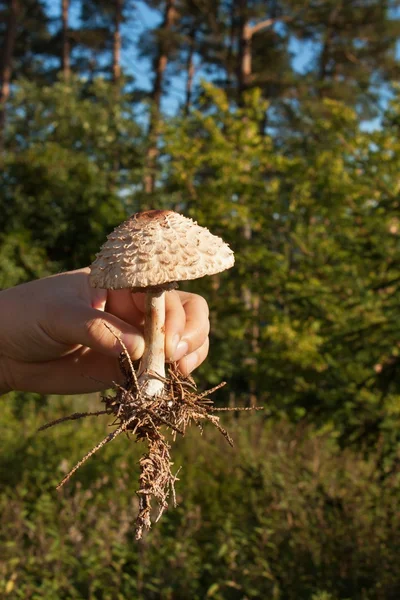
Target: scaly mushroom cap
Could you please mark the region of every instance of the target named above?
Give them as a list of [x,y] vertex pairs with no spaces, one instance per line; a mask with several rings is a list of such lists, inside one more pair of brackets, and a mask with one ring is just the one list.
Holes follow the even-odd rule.
[[135,214],[115,229],[107,238],[91,267],[90,282],[91,286],[105,289],[140,288],[159,286],[171,282],[195,279],[220,272],[233,266],[234,262],[233,252],[225,242],[192,220],[172,211],[153,210]]

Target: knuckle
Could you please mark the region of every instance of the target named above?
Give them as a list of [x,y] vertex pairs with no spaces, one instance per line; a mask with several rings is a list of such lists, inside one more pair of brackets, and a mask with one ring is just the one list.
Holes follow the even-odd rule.
[[209,313],[209,307],[207,302],[205,298],[202,296],[196,294],[196,300],[198,304],[199,308],[207,317],[208,319]]
[[98,319],[90,319],[85,322],[85,328],[89,338],[93,338],[97,340],[98,339],[102,337],[102,335],[100,331]]
[[86,321],[85,326],[86,332],[89,340],[92,340],[100,344],[110,346],[112,347],[116,343],[109,343],[108,331],[103,320],[98,318],[94,318]]
[[45,331],[52,335],[52,334],[57,335],[56,334],[60,328],[60,323],[63,323],[64,316],[63,307],[59,306],[55,303],[47,301],[44,301],[42,307],[42,312],[41,317],[39,321]]
[[185,305],[189,304],[192,309],[195,307],[196,311],[203,313],[208,317],[209,315],[209,307],[207,302],[205,298],[199,294],[190,292],[177,292],[181,302],[186,310]]

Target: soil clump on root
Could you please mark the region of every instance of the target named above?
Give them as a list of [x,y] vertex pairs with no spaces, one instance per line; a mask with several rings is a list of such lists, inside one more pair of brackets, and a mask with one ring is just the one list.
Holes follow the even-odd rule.
[[172,504],[176,506],[175,484],[178,472],[172,473],[171,444],[164,435],[162,428],[170,429],[174,442],[177,435],[184,435],[188,426],[193,423],[202,431],[204,422],[208,421],[213,424],[232,447],[233,441],[228,432],[220,425],[218,416],[214,413],[224,411],[238,411],[259,410],[263,407],[237,408],[216,408],[208,396],[226,384],[224,382],[199,394],[192,376],[184,377],[179,371],[176,364],[170,364],[165,380],[154,373],[149,373],[152,377],[160,379],[164,384],[164,392],[158,396],[150,398],[143,394],[137,378],[136,371],[125,346],[118,337],[123,349],[118,363],[125,379],[124,386],[113,382],[114,394],[102,397],[105,408],[96,412],[78,413],[52,421],[41,427],[39,431],[69,420],[74,420],[90,416],[109,415],[115,417],[110,426],[116,427],[112,432],[86,454],[70,471],[57,486],[59,490],[83,464],[101,448],[122,433],[139,441],[147,442],[148,449],[139,460],[140,471],[138,496],[139,500],[139,513],[136,520],[136,540],[141,539],[144,530],[151,529],[152,498],[158,503],[158,512],[155,522],[159,520],[164,511],[168,506],[167,500],[172,496]]

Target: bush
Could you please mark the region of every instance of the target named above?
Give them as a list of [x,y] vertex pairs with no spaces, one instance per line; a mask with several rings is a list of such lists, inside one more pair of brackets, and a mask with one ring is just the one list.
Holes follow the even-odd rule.
[[134,541],[134,523],[137,510],[137,460],[142,447],[120,437],[89,461],[59,494],[53,489],[68,468],[106,433],[105,422],[98,419],[67,423],[36,435],[36,428],[47,420],[97,403],[96,398],[42,400],[34,396],[21,407],[18,398],[4,403],[0,419],[3,433],[0,443],[1,573],[0,593],[2,597],[51,600],[55,598],[121,600],[130,597],[149,600],[211,599],[224,600],[263,598],[295,600],[398,599],[400,587],[397,565],[400,548],[399,475],[385,475],[379,467],[378,449],[367,459],[350,450],[339,451],[333,436],[286,423],[269,422],[258,415],[224,418],[237,444],[233,451],[213,429],[207,427],[202,438],[196,429],[177,443],[173,454],[177,470],[182,464],[177,490],[179,507],[169,510],[140,544]]

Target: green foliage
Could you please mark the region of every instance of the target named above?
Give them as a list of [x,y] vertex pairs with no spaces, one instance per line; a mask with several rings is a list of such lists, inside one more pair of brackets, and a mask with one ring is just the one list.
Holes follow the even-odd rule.
[[97,405],[96,399],[53,400],[40,408],[35,401],[25,402],[23,415],[13,415],[11,401],[5,402],[1,416],[0,469],[1,542],[0,591],[1,597],[50,600],[54,598],[103,599],[125,598],[178,600],[183,598],[230,600],[269,598],[292,600],[396,600],[400,584],[397,567],[400,529],[399,474],[391,475],[382,487],[378,465],[379,451],[374,451],[367,461],[353,452],[339,452],[332,437],[317,434],[310,428],[295,428],[285,423],[269,424],[256,415],[225,419],[237,444],[233,451],[213,428],[206,428],[203,438],[195,429],[174,450],[175,469],[182,466],[177,487],[179,508],[169,510],[141,543],[134,542],[134,521],[137,510],[138,453],[143,449],[124,438],[115,441],[83,467],[60,494],[53,487],[71,465],[106,433],[105,423],[96,419],[66,424],[35,435],[36,426],[55,416]]
[[[208,110],[194,112],[189,119],[173,122],[165,134],[165,153],[168,158],[164,175],[165,195],[173,194],[185,211],[230,241],[236,253],[236,268],[211,282],[202,280],[197,286],[210,300],[218,320],[213,323],[212,355],[207,374],[211,381],[215,374],[228,378],[238,397],[248,397],[255,389],[259,401],[267,401],[270,408],[296,417],[305,417],[321,424],[332,421],[344,439],[368,441],[370,437],[388,436],[390,447],[397,437],[398,359],[399,244],[398,193],[399,144],[397,127],[385,128],[376,133],[362,132],[354,112],[334,100],[325,100],[317,115],[306,111],[302,115],[304,136],[295,131],[279,145],[274,138],[260,134],[259,124],[265,109],[257,92],[248,95],[243,109],[233,110],[223,93],[206,84],[204,98]],[[387,122],[396,122],[399,108],[397,99],[388,111]]]
[[91,85],[75,80],[41,88],[27,81],[16,87],[9,116],[0,190],[0,286],[4,287],[54,272],[88,264],[109,231],[129,213],[145,206],[173,208],[194,218],[230,242],[237,255],[234,270],[186,286],[205,295],[210,304],[212,321],[210,358],[198,376],[206,386],[226,379],[229,385],[219,392],[218,402],[265,403],[269,425],[258,415],[231,421],[238,449],[235,455],[209,431],[200,442],[194,435],[176,448],[176,467],[183,463],[178,510],[169,512],[142,545],[133,542],[138,447],[127,449],[126,440],[119,439],[88,464],[59,496],[53,487],[72,463],[105,433],[100,423],[72,424],[35,436],[35,426],[71,410],[69,399],[57,401],[17,393],[1,412],[0,466],[2,530],[1,595],[19,598],[137,598],[174,600],[181,598],[313,600],[395,600],[400,588],[397,567],[399,528],[398,436],[400,413],[398,314],[400,273],[399,238],[400,100],[394,97],[379,131],[365,132],[353,110],[331,99],[299,109],[297,129],[264,136],[262,124],[267,106],[256,89],[246,95],[239,110],[222,91],[205,83],[199,109],[184,119],[165,120],[159,147],[161,171],[152,198],[143,193],[143,133],[126,95],[100,79]]
[[[191,283],[189,289],[204,293],[210,303],[213,323],[211,358],[202,373],[209,385],[228,379],[230,396],[240,403],[255,401],[266,403],[273,413],[334,428],[344,442],[372,443],[384,438],[389,458],[394,458],[400,412],[399,358],[397,312],[400,276],[399,269],[398,171],[400,166],[399,99],[394,99],[385,117],[387,125],[375,133],[361,131],[355,112],[336,101],[325,99],[316,116],[311,109],[303,109],[301,130],[279,140],[259,131],[267,107],[256,89],[245,96],[243,108],[235,109],[224,93],[205,82],[201,107],[187,118],[164,122],[161,163],[163,167],[150,206],[176,207],[230,241],[236,253],[236,269],[215,277]],[[124,95],[100,79],[90,86],[76,80],[41,88],[27,82],[17,88],[9,124],[7,146],[2,176],[0,253],[3,258],[1,280],[4,286],[62,269],[75,268],[88,263],[108,233],[129,212],[149,202],[140,189],[143,175],[141,130]]]
[[[393,459],[399,422],[398,332],[397,313],[400,275],[399,270],[398,174],[400,159],[398,138],[399,102],[395,98],[385,117],[387,125],[376,133],[362,132],[354,112],[336,101],[326,99],[316,115],[309,109],[303,111],[301,128],[306,137],[295,131],[280,141],[259,132],[266,108],[257,89],[245,96],[243,109],[235,109],[223,92],[205,83],[201,108],[185,119],[173,119],[163,124],[162,171],[150,205],[178,208],[229,241],[236,252],[236,268],[220,276],[191,283],[189,288],[205,294],[210,303],[213,323],[211,359],[202,371],[209,385],[229,379],[231,397],[244,404],[253,396],[275,413],[334,427],[344,442],[357,441],[367,444],[383,437]],[[3,257],[1,279],[4,286],[55,271],[87,264],[113,226],[146,201],[142,192],[141,130],[128,106],[127,98],[102,80],[88,86],[75,81],[42,88],[28,82],[18,87],[15,97],[2,176],[0,253]]]
[[138,182],[138,174],[141,161],[140,152],[142,141],[140,128],[136,123],[126,97],[119,96],[114,87],[99,79],[93,84],[87,86],[75,80],[68,84],[61,82],[49,87],[39,87],[27,81],[19,86],[14,99],[14,109],[10,117],[7,144],[8,148],[1,177],[1,228],[4,233],[14,235],[17,231],[24,239],[28,236],[33,245],[39,247],[47,260],[49,269],[74,268],[90,262],[109,231],[126,216],[124,198]]
[[[31,78],[42,83],[54,78],[54,68],[49,68],[49,59],[54,58],[55,50],[50,30],[51,24],[51,18],[48,14],[43,0],[25,0],[17,5],[17,21],[18,25],[16,33],[15,47],[13,53],[12,77],[16,72],[19,76]],[[11,6],[10,0],[0,0],[0,46],[5,57],[6,40]],[[2,64],[1,69],[6,65]]]
[[51,271],[46,266],[46,257],[40,245],[33,243],[31,238],[29,232],[23,230],[19,232],[0,234],[0,260],[1,264],[0,277],[0,289],[4,289],[35,278],[50,275]]
[[398,0],[360,2],[356,0],[348,0],[340,4],[334,0],[325,0],[321,2],[308,2],[305,10],[305,2],[297,0],[285,0],[286,9],[292,17],[288,25],[290,32],[295,35],[298,41],[303,40],[313,47],[313,58],[304,69],[304,74],[297,82],[303,102],[313,102],[317,111],[321,98],[329,98],[341,101],[367,116],[378,112],[379,102],[383,84],[389,86],[397,80],[398,66],[395,49],[395,45],[400,32],[400,24],[397,17],[399,5]]

